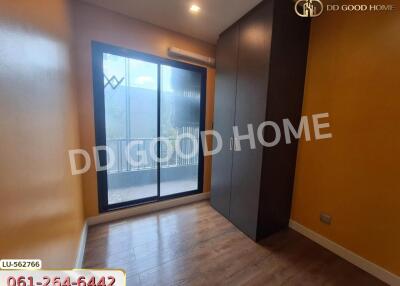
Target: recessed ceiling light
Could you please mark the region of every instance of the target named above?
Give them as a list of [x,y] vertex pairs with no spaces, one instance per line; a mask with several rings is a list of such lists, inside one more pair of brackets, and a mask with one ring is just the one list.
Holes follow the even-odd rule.
[[195,14],[200,12],[201,9],[198,5],[195,4],[191,5],[191,6],[189,10],[190,12]]

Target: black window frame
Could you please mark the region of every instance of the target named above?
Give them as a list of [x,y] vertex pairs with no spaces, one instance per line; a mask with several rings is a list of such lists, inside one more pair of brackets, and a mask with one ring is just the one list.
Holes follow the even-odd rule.
[[[160,81],[160,71],[161,65],[165,65],[186,70],[200,73],[201,77],[200,116],[200,122],[199,131],[201,132],[205,130],[207,70],[208,68],[161,57],[129,49],[95,41],[92,41],[91,45],[92,53],[93,94],[94,106],[95,138],[96,146],[106,146],[105,107],[104,81],[103,64],[103,55],[105,53],[144,61],[157,64],[158,70],[158,85],[157,96],[158,100],[157,113],[158,118],[157,137],[160,138],[160,100],[161,96]],[[200,137],[199,142],[198,180],[198,189],[194,190],[161,197],[160,194],[160,170],[161,172],[160,163],[158,163],[157,174],[157,196],[110,205],[108,203],[108,183],[107,170],[97,172],[98,200],[98,205],[100,213],[161,201],[202,193],[203,191],[204,169],[204,155]],[[99,159],[100,165],[103,166],[107,163],[107,157],[105,152],[99,152]],[[160,155],[160,141],[157,145],[158,158]]]

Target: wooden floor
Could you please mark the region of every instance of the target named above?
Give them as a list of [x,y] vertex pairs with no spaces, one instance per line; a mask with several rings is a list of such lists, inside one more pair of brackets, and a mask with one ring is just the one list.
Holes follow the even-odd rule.
[[277,285],[352,285],[358,286],[377,285],[386,285],[368,274],[326,250],[292,230],[283,231],[257,244],[248,238],[217,212],[211,208],[208,202],[201,202],[152,214],[96,226],[89,228],[85,257],[85,268],[113,268],[124,269],[127,273],[127,286],[142,285]]

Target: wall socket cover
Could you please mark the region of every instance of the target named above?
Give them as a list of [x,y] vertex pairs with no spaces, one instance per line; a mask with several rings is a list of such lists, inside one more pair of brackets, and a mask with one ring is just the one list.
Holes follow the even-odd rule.
[[331,225],[332,221],[332,217],[328,214],[324,213],[320,213],[320,221],[325,224],[330,225]]

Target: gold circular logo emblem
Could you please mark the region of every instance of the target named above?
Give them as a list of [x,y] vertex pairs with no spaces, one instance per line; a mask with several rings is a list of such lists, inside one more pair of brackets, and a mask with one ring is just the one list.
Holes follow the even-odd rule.
[[324,8],[323,3],[319,0],[298,0],[295,5],[295,11],[298,16],[303,17],[316,17],[322,14]]

